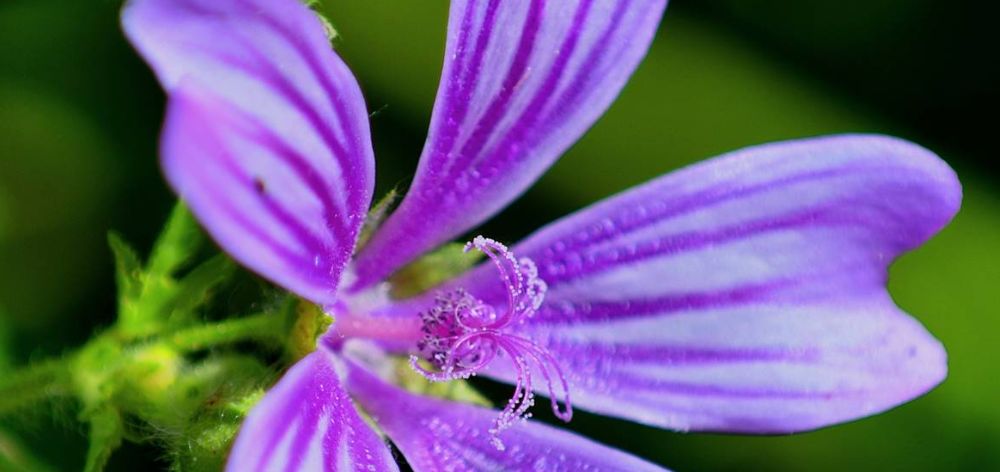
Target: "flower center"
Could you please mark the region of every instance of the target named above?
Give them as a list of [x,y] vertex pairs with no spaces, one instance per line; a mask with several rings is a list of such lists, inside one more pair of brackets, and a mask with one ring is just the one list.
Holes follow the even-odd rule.
[[[517,259],[503,244],[478,235],[474,240],[466,245],[465,250],[479,249],[491,259],[499,271],[508,296],[506,309],[500,312],[462,289],[439,294],[435,306],[421,314],[423,338],[417,344],[420,355],[436,369],[429,370],[420,365],[418,355],[410,356],[410,363],[413,369],[431,381],[446,381],[469,378],[488,366],[497,357],[507,357],[512,364],[516,383],[515,392],[490,429],[493,444],[500,450],[504,448],[498,436],[500,432],[531,416],[529,409],[534,403],[534,388],[533,377],[540,374],[548,390],[553,412],[559,418],[567,422],[573,417],[567,381],[554,357],[546,350],[527,338],[513,334],[514,329],[536,313],[543,301],[547,286],[538,276],[536,265],[528,258]],[[561,396],[563,407],[558,404]]]

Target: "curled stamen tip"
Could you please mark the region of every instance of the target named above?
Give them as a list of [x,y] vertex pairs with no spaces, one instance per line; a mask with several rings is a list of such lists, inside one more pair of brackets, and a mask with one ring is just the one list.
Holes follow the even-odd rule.
[[508,250],[506,246],[499,242],[490,238],[487,238],[481,235],[478,235],[464,245],[464,251],[467,252],[474,248],[482,250],[483,248],[490,247],[506,253]]
[[573,411],[572,406],[567,402],[564,408],[559,408],[557,405],[553,405],[553,412],[556,417],[562,421],[567,423],[571,421],[573,416]]
[[[554,415],[565,422],[569,422],[573,416],[567,379],[554,356],[530,339],[516,335],[510,329],[532,316],[541,306],[548,287],[538,275],[538,268],[530,258],[518,258],[503,244],[482,236],[477,236],[465,245],[465,250],[478,249],[490,258],[499,270],[501,280],[507,290],[508,302],[506,309],[501,312],[462,289],[437,295],[436,305],[422,315],[424,337],[418,344],[420,357],[414,355],[410,357],[410,366],[428,380],[436,382],[469,378],[484,369],[501,353],[514,364],[516,389],[513,396],[502,409],[489,431],[491,444],[502,452],[505,448],[498,434],[533,415],[529,410],[535,405],[533,373],[540,374],[548,388]],[[429,370],[420,364],[421,359],[428,361],[434,370]]]

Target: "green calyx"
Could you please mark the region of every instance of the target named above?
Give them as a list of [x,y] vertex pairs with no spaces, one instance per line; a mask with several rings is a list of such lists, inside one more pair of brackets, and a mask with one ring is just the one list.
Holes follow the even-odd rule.
[[[115,258],[119,316],[114,324],[74,352],[0,375],[0,425],[5,419],[61,401],[76,405],[77,418],[85,424],[90,441],[84,471],[100,471],[123,441],[164,443],[174,470],[219,470],[243,419],[275,379],[281,369],[315,349],[317,340],[333,320],[313,305],[282,294],[266,304],[252,303],[253,314],[211,321],[215,292],[236,276],[235,264],[223,255],[207,257],[200,253],[206,240],[188,211],[178,204],[145,262],[120,236],[109,234],[109,245]],[[245,354],[247,345],[254,345],[262,357]],[[0,443],[16,444],[0,432]],[[17,460],[30,464],[30,457]],[[224,305],[228,315],[230,299]]]
[[[284,368],[314,351],[334,319],[313,304],[282,293],[239,271],[235,263],[223,255],[204,250],[207,241],[189,211],[178,204],[145,261],[120,235],[109,234],[108,241],[115,263],[119,314],[115,322],[72,353],[12,370],[0,355],[0,425],[9,418],[59,402],[73,407],[58,410],[75,412],[90,441],[83,470],[100,472],[123,442],[156,442],[164,446],[173,470],[220,470],[243,420]],[[474,265],[482,255],[466,253],[460,244],[447,245],[404,268],[391,279],[392,296],[403,297],[429,290]],[[404,359],[397,359],[396,376],[401,387],[414,393],[487,406],[489,402],[464,381],[431,383],[413,371]],[[0,454],[0,470],[44,470],[44,462],[23,454],[18,456]],[[377,227],[396,197],[391,194],[373,209],[364,237]],[[248,284],[256,284],[256,292],[240,307],[235,295]],[[19,444],[0,427],[0,447],[18,451]],[[215,294],[224,286],[227,296],[217,300]],[[230,316],[245,309],[250,314]]]
[[317,305],[304,301],[298,301],[289,309],[294,310],[293,322],[285,346],[286,352],[293,361],[300,359],[315,350],[319,338],[333,322],[333,318],[322,311]]

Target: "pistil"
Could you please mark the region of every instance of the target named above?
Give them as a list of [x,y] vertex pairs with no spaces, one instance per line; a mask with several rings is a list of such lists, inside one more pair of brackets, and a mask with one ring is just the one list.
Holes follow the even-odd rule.
[[[531,417],[529,410],[534,403],[533,374],[541,374],[546,384],[554,414],[567,423],[572,417],[568,383],[558,363],[549,352],[528,338],[514,334],[511,329],[521,325],[524,320],[534,315],[541,305],[547,288],[545,282],[539,278],[535,264],[528,258],[516,259],[504,244],[479,236],[466,246],[465,251],[476,249],[487,255],[497,267],[508,294],[506,308],[501,312],[462,289],[439,294],[433,307],[420,314],[422,336],[417,345],[420,356],[411,356],[410,362],[413,369],[428,379],[437,382],[468,378],[487,368],[497,357],[507,357],[513,365],[515,376],[515,392],[499,415],[490,430],[492,441],[499,450],[505,448],[499,438],[499,433],[521,420]],[[435,368],[431,371],[419,364],[421,357]],[[562,400],[563,406],[558,405],[558,397]]]
[[421,319],[411,316],[377,316],[359,315],[346,310],[342,311],[333,310],[335,321],[330,332],[326,337],[331,341],[342,339],[356,338],[407,346],[407,349],[421,340],[423,336]]

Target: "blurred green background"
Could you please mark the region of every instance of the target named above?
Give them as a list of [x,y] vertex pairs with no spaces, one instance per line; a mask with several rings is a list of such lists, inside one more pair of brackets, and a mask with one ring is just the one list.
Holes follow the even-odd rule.
[[[598,199],[681,166],[739,147],[775,140],[848,131],[881,132],[908,138],[936,151],[957,169],[966,190],[963,208],[954,223],[923,248],[902,258],[892,269],[891,290],[898,303],[922,321],[949,348],[951,370],[947,382],[923,398],[880,416],[793,437],[748,437],[672,433],[582,414],[569,427],[677,470],[1000,470],[1000,194],[993,142],[1000,103],[1000,43],[994,23],[1000,8],[993,2],[909,0],[816,0],[812,1],[676,0],[669,9],[648,57],[612,109],[534,188],[481,232],[511,242],[540,225]],[[0,371],[73,348],[113,320],[115,301],[111,256],[105,245],[105,232],[115,228],[141,249],[148,248],[173,202],[157,168],[156,141],[165,98],[150,74],[122,38],[117,21],[118,0],[6,0],[0,3],[0,344]],[[324,8],[340,35],[334,43],[358,76],[371,110],[381,192],[410,180],[421,148],[440,72],[447,8],[445,0],[326,0]],[[0,425],[0,455],[20,442],[55,470],[79,470],[87,443],[70,410]],[[154,445],[127,445],[112,458],[111,471],[164,465]]]

